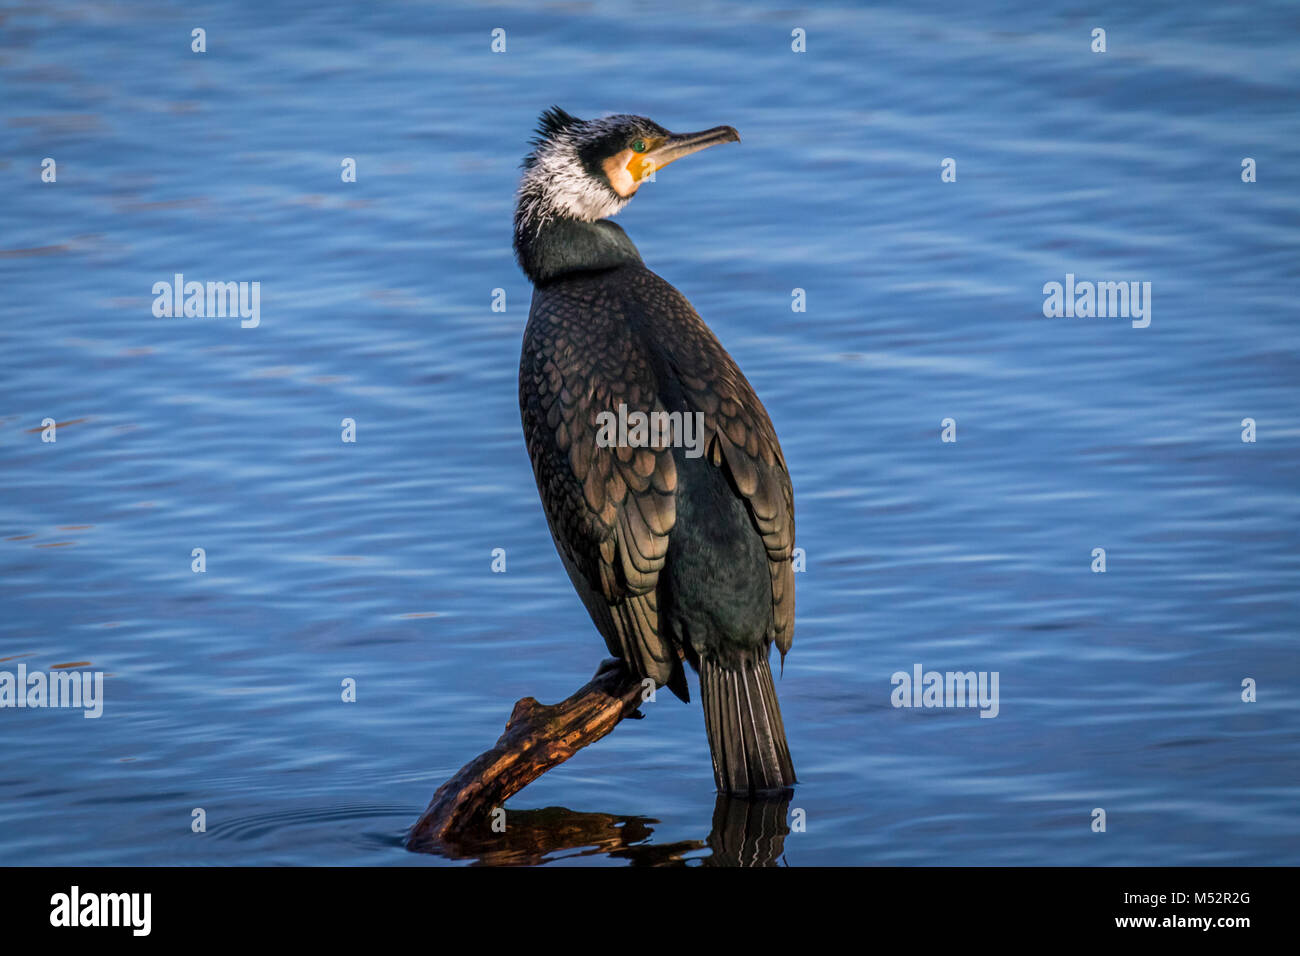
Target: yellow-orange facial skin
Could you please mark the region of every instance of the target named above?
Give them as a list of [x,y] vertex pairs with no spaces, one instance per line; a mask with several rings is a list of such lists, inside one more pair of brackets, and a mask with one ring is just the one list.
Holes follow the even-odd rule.
[[612,188],[621,199],[627,200],[637,191],[639,185],[659,170],[682,157],[721,143],[739,142],[740,136],[732,126],[721,126],[695,133],[661,135],[642,141],[646,148],[638,153],[629,146],[603,161],[602,168]]
[[637,190],[642,182],[656,171],[656,163],[648,155],[659,145],[661,141],[649,141],[647,151],[639,153],[629,148],[623,150],[604,160],[602,166],[607,178],[615,192],[622,198],[630,198]]

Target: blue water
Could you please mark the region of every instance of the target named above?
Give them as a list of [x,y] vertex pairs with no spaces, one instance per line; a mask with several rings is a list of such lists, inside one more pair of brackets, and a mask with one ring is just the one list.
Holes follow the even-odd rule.
[[[778,862],[808,864],[1300,864],[1300,599],[1300,361],[1295,300],[1300,258],[1300,14],[1292,3],[1048,12],[1040,2],[890,3],[871,9],[722,0],[684,5],[171,4],[127,2],[0,6],[0,670],[74,664],[106,673],[102,718],[56,709],[0,710],[0,864],[444,864],[402,849],[402,836],[440,782],[495,740],[518,697],[558,701],[590,677],[606,653],[553,552],[520,433],[515,370],[531,291],[510,253],[512,190],[536,113],[554,102],[581,116],[636,111],[680,131],[731,123],[744,138],[666,169],[618,218],[652,267],[687,295],[745,370],[776,424],[793,477],[801,548],[796,639],[778,686],[799,778]],[[710,860],[715,800],[701,712],[664,695],[506,805],[533,848],[523,859],[592,864]],[[1153,321],[1043,317],[1043,286],[1065,278],[1151,281]],[[913,668],[999,673],[1000,711],[892,708],[890,676]],[[153,317],[154,282],[187,279],[261,282],[260,321]],[[190,52],[192,28],[207,30],[207,53]],[[343,157],[357,160],[358,182],[340,182]],[[57,160],[57,183],[40,182],[43,158]],[[1107,53],[1089,50],[1096,26],[1107,29]],[[1242,158],[1256,160],[1258,182],[1241,182]],[[807,31],[807,53],[790,51],[793,28]],[[489,50],[494,27],[506,29],[506,53]],[[342,419],[356,420],[357,442],[340,441]],[[42,420],[65,423],[43,443]]]

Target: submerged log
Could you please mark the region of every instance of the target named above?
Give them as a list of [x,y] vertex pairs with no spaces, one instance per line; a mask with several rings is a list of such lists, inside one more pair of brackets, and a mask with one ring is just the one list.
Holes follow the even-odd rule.
[[455,845],[474,832],[484,837],[492,833],[492,812],[510,797],[545,772],[569,759],[579,750],[608,734],[620,721],[636,713],[642,699],[643,683],[628,672],[620,660],[606,659],[590,682],[562,702],[547,707],[530,697],[518,700],[500,738],[490,749],[464,766],[437,790],[427,808],[407,834],[406,848],[425,852]]

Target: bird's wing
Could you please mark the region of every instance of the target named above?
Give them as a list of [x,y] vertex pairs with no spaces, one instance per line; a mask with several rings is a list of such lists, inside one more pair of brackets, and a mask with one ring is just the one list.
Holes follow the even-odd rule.
[[669,285],[679,301],[676,311],[690,313],[676,325],[671,359],[689,405],[704,414],[708,459],[716,466],[725,469],[747,504],[753,524],[764,541],[771,576],[773,609],[773,638],[784,657],[792,645],[795,607],[793,556],[795,527],[792,484],[774,427],[766,411],[741,370],[684,297]]
[[576,291],[555,290],[535,296],[520,366],[520,400],[525,436],[539,489],[555,543],[581,592],[583,582],[589,590],[582,596],[613,654],[622,657],[639,675],[686,689],[673,640],[661,632],[656,589],[676,517],[677,472],[670,448],[601,447],[597,442],[601,412],[617,414],[620,403],[630,411],[659,410],[654,374],[612,301],[595,306]]

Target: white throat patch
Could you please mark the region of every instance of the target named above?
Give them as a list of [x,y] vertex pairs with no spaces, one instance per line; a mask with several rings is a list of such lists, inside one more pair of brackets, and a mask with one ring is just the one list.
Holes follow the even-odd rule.
[[557,216],[590,222],[616,215],[631,199],[618,197],[609,186],[593,178],[584,168],[573,140],[561,134],[538,149],[534,164],[523,174],[518,193],[518,206],[525,222],[536,223],[538,228]]

